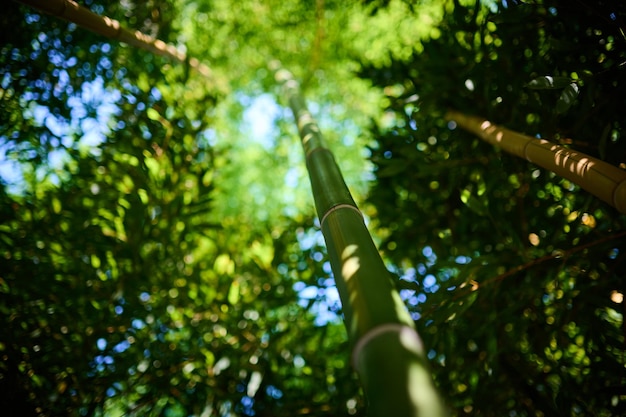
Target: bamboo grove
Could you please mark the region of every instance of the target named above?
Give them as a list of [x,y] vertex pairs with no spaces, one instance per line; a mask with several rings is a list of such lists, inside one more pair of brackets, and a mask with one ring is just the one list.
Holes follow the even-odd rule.
[[[55,403],[84,415],[340,415],[403,416],[572,414],[617,415],[626,408],[623,396],[624,233],[626,206],[626,149],[622,136],[621,73],[626,55],[626,39],[620,26],[626,15],[623,5],[582,1],[577,11],[560,1],[474,3],[454,0],[417,6],[398,1],[338,6],[332,2],[220,5],[171,1],[116,6],[116,20],[97,2],[18,0],[21,19],[37,25],[32,42],[8,31],[3,57],[2,99],[7,112],[0,137],[18,156],[20,167],[52,166],[50,151],[63,147],[66,167],[52,169],[60,179],[42,182],[42,168],[22,171],[30,186],[4,194],[7,221],[0,228],[6,248],[0,279],[0,306],[8,315],[0,346],[6,364],[0,370],[8,397],[15,397],[24,415],[53,415]],[[80,79],[64,81],[57,68],[70,68],[53,54],[63,41],[102,68],[115,68],[105,97],[117,97],[105,139],[90,151],[61,138],[71,134],[76,101],[48,105],[21,76],[33,70],[36,89],[52,76],[52,65],[30,68],[23,51],[53,43],[47,58],[57,65],[52,103]],[[297,167],[280,167],[295,159],[285,137],[290,135],[280,103],[287,103],[296,124],[324,246],[316,239],[308,214],[270,213],[269,220],[249,219],[217,200],[236,193],[263,202],[279,195],[252,196],[255,182],[281,183],[296,184]],[[234,123],[227,135],[247,134],[235,121],[255,96],[271,92],[279,138],[270,144],[215,147],[218,126]],[[336,130],[366,137],[366,154],[373,167],[368,196],[357,206],[321,129],[337,139]],[[61,25],[35,17],[39,11],[96,35],[84,41],[72,33],[54,44],[45,27]],[[55,310],[86,319],[85,332],[54,322]],[[73,368],[51,353],[56,342],[68,353],[86,352]],[[145,32],[127,29],[124,20],[146,9]],[[243,166],[275,166],[256,178],[244,180]],[[302,81],[316,111],[309,111],[294,71]],[[69,219],[95,235],[69,232]],[[332,317],[341,317],[346,334],[335,330]],[[118,57],[115,41],[132,47]],[[79,298],[62,301],[64,288]],[[234,189],[239,174],[248,188]],[[70,64],[88,73],[89,63]],[[169,42],[161,41],[158,28],[164,28]],[[336,287],[339,299],[333,308],[331,294]],[[236,110],[219,110],[219,100]],[[97,381],[90,392],[84,381]]]

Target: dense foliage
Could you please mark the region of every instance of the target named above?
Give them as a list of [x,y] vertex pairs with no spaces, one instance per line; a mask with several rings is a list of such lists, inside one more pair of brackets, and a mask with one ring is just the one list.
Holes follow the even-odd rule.
[[[545,1],[498,7],[493,14],[476,4],[467,6],[456,3],[440,26],[440,34],[420,44],[410,59],[394,60],[387,65],[366,64],[362,73],[387,91],[389,122],[375,131],[377,142],[372,151],[377,179],[368,199],[376,208],[376,219],[386,235],[381,249],[400,269],[409,306],[422,317],[418,321],[441,387],[455,411],[475,415],[622,415],[625,411],[623,386],[626,379],[624,363],[624,216],[567,181],[479,141],[442,117],[448,107],[482,116],[513,129],[557,142],[624,167],[626,156],[623,123],[626,113],[623,68],[626,58],[626,38],[621,27],[626,10],[619,2]],[[554,86],[544,84],[545,77],[554,77]]]
[[[3,30],[2,140],[5,152],[18,162],[24,180],[2,185],[1,267],[1,404],[24,415],[233,415],[347,414],[361,403],[344,346],[345,336],[339,323],[319,327],[308,310],[318,297],[317,292],[298,304],[297,290],[327,276],[319,262],[319,242],[300,245],[307,232],[299,224],[312,225],[310,213],[298,221],[277,216],[262,225],[214,199],[237,191],[244,200],[246,189],[225,189],[229,160],[226,147],[216,150],[213,118],[219,95],[200,78],[186,77],[184,69],[139,51],[112,45],[75,27],[10,3],[10,16],[19,17],[20,30]],[[133,16],[159,16],[155,4],[143,4],[133,9]],[[167,24],[152,22],[167,40]],[[113,8],[105,10],[122,21]]]
[[[243,126],[245,108],[256,94],[276,92],[266,62],[278,58],[304,80],[326,133],[353,181],[367,151],[374,169],[365,211],[425,343],[437,382],[454,415],[618,415],[626,413],[624,297],[625,217],[569,182],[483,143],[443,118],[448,107],[485,117],[510,128],[569,146],[623,167],[626,162],[624,68],[626,61],[625,6],[617,0],[471,2],[456,0],[418,4],[400,1],[344,2],[90,1],[84,4],[131,27],[180,45],[212,67],[214,75],[209,81],[187,67],[103,38],[10,1],[0,17],[0,300],[0,406],[30,415],[222,415],[365,415],[364,401],[351,367],[345,331],[338,321],[335,292],[308,196],[292,125],[280,119],[265,142],[250,140],[257,128]],[[289,115],[274,104],[278,117]]]

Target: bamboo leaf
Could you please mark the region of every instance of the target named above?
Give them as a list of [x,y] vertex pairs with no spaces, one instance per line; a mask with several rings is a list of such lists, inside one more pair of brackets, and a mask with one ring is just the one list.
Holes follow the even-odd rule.
[[217,257],[214,265],[214,269],[218,274],[227,275],[234,273],[235,266],[234,261],[230,258],[228,254],[222,254]]
[[610,123],[609,123],[604,128],[599,141],[598,148],[599,154],[601,159],[604,160],[606,159],[606,150],[609,136],[612,127]]
[[264,245],[257,241],[254,241],[250,249],[251,254],[253,259],[257,264],[260,268],[268,270],[271,266],[274,256],[274,251],[272,246],[268,245]]
[[235,305],[238,303],[240,297],[240,293],[239,284],[237,280],[234,280],[230,287],[227,298],[230,304]]
[[579,93],[579,86],[575,83],[570,83],[563,91],[557,102],[556,107],[556,111],[558,114],[562,114],[566,112],[572,105],[577,97]]
[[161,116],[160,115],[157,110],[156,110],[152,108],[148,108],[147,111],[147,115],[149,119],[154,120],[159,120]]
[[463,203],[471,210],[477,214],[481,216],[486,216],[487,212],[486,201],[480,199],[472,194],[470,190],[467,188],[463,190],[462,189],[460,198]]
[[536,89],[559,89],[563,88],[567,86],[571,83],[571,79],[567,77],[563,77],[557,76],[558,77],[548,76],[541,76],[532,80],[528,83],[526,85],[527,88]]
[[382,178],[387,177],[391,177],[396,175],[406,170],[410,164],[410,162],[405,160],[395,160],[381,170],[377,172],[377,176]]

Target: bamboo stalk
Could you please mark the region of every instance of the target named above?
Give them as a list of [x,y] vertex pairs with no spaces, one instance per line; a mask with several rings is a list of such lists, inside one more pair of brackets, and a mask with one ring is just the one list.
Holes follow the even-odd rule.
[[342,303],[345,323],[351,344],[353,364],[361,379],[368,402],[368,416],[446,416],[442,402],[435,388],[421,342],[411,318],[393,285],[387,270],[364,223],[363,218],[348,189],[331,152],[325,145],[320,131],[315,121],[307,109],[298,84],[289,72],[280,68],[280,63],[273,63],[272,68],[275,72],[277,81],[282,84],[298,126],[322,231],[327,245],[331,265]]
[[[174,46],[140,32],[126,29],[121,26],[120,22],[105,16],[101,16],[80,5],[72,0],[14,0],[51,15],[73,23],[83,28],[108,38],[119,41],[177,61],[183,62],[187,61],[187,55]],[[190,66],[205,76],[211,76],[211,71],[208,66],[201,63],[193,57],[188,60]]]
[[575,183],[590,193],[616,208],[620,213],[626,213],[626,171],[586,154],[566,148],[543,139],[539,139],[516,132],[494,124],[483,118],[466,115],[457,111],[450,110],[445,116],[447,120],[453,120],[462,128],[477,135],[482,139],[512,154],[523,158],[555,173]]

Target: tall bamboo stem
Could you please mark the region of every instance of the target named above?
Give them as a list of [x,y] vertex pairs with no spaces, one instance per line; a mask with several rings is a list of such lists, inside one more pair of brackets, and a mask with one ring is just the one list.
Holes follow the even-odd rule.
[[[147,35],[139,31],[133,31],[123,28],[118,21],[105,16],[101,16],[80,5],[72,0],[14,0],[30,6],[50,15],[64,19],[88,30],[111,39],[119,41],[177,61],[183,62],[187,61],[187,55],[179,50],[174,46]],[[211,77],[211,69],[194,58],[189,58],[188,62],[191,67],[196,69],[204,76]]]
[[393,285],[391,278],[376,248],[331,152],[325,145],[319,128],[307,109],[298,84],[290,73],[275,63],[276,78],[283,86],[299,130],[316,206],[336,283],[342,303],[344,317],[351,344],[353,365],[360,376],[368,403],[368,416],[445,416],[445,411],[432,379],[422,345],[411,318]]
[[566,148],[543,139],[539,139],[529,136],[495,125],[483,118],[466,115],[457,111],[449,111],[446,115],[446,119],[455,121],[462,128],[477,135],[482,139],[512,154],[523,158],[555,173],[575,183],[587,191],[616,208],[620,213],[626,213],[626,171],[586,154]]

